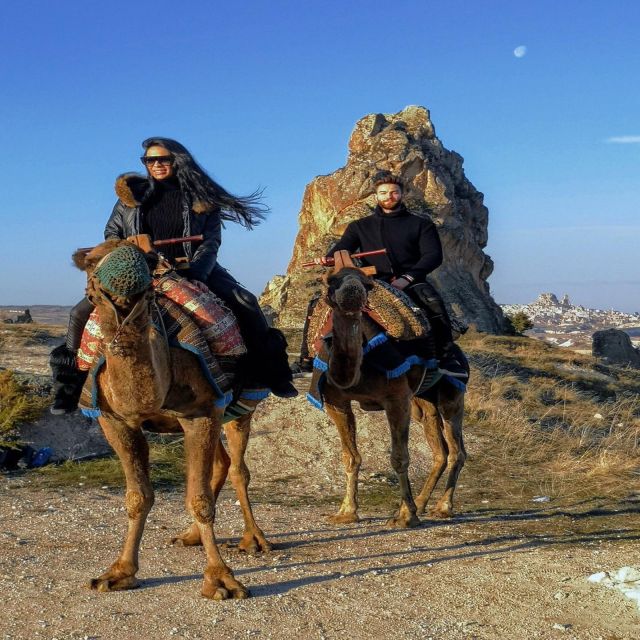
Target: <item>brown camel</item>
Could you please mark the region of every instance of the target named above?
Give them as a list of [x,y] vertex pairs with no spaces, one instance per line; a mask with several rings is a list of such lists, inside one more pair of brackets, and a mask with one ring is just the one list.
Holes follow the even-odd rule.
[[[149,476],[149,448],[142,429],[159,432],[184,432],[186,464],[186,505],[194,520],[192,527],[173,540],[187,545],[203,544],[207,559],[201,595],[216,600],[248,597],[248,591],[235,577],[220,555],[214,536],[215,502],[229,472],[243,511],[245,530],[239,547],[247,551],[268,550],[270,546],[254,520],[247,492],[250,476],[244,461],[244,455],[250,431],[251,413],[225,425],[229,455],[220,441],[224,408],[214,406],[216,397],[195,356],[184,349],[169,347],[161,331],[151,322],[151,309],[154,304],[154,295],[150,285],[142,292],[128,298],[107,293],[94,275],[94,270],[106,255],[121,246],[135,247],[126,241],[109,240],[85,254],[79,252],[74,255],[75,264],[88,274],[87,294],[96,306],[104,336],[104,354],[106,361],[97,378],[98,390],[99,422],[106,437],[120,459],[126,478],[126,508],[128,516],[128,529],[120,555],[103,574],[90,581],[90,587],[99,591],[128,589],[137,587],[138,553],[146,518],[154,501],[154,493]],[[153,259],[136,248],[148,260]]]
[[[336,268],[327,278],[327,300],[333,311],[333,327],[326,382],[323,391],[327,413],[337,426],[342,446],[342,457],[346,472],[346,493],[339,510],[331,519],[335,523],[358,522],[358,475],[361,461],[356,442],[356,422],[351,406],[352,401],[359,401],[363,408],[384,409],[391,432],[391,465],[398,476],[401,496],[400,508],[387,524],[399,527],[413,527],[419,524],[418,514],[422,514],[441,475],[447,468],[448,476],[444,493],[429,513],[435,517],[451,517],[453,512],[453,495],[458,477],[466,458],[462,434],[464,393],[446,381],[439,382],[431,391],[428,399],[413,397],[413,390],[419,385],[420,375],[419,367],[414,366],[402,376],[387,381],[385,374],[363,365],[363,344],[381,330],[362,311],[373,283],[363,272],[354,267],[345,251],[336,261]],[[433,456],[433,468],[414,502],[408,477],[409,456],[408,438],[411,416],[422,425]]]

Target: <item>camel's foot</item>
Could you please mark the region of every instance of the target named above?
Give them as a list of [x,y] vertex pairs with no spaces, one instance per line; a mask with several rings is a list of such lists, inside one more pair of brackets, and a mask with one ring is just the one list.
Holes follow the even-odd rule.
[[429,510],[429,516],[433,518],[444,519],[453,517],[453,510],[451,505],[447,504],[442,505],[438,504]]
[[170,543],[171,545],[188,547],[186,546],[200,546],[202,543],[199,529],[196,524],[192,524],[190,527],[179,534],[175,537],[171,538]]
[[356,512],[339,512],[336,514],[328,517],[327,520],[334,524],[347,524],[360,522],[360,518]]
[[261,553],[266,553],[272,551],[272,546],[266,539],[261,531],[259,530],[255,531],[246,531],[238,544],[238,551],[251,555],[255,555]]
[[239,599],[246,599],[249,595],[247,588],[234,578],[233,574],[228,568],[209,569],[205,570],[203,587],[201,592],[204,597],[214,600]]
[[420,498],[416,498],[415,502],[416,508],[416,513],[417,515],[421,515],[425,513],[426,505],[426,500],[421,500]]
[[386,525],[390,527],[399,528],[411,528],[419,526],[421,523],[420,519],[418,518],[416,514],[398,514],[387,521]]
[[89,589],[105,592],[132,589],[139,587],[139,582],[135,576],[136,570],[133,566],[122,566],[117,563],[96,579],[91,579],[88,585]]

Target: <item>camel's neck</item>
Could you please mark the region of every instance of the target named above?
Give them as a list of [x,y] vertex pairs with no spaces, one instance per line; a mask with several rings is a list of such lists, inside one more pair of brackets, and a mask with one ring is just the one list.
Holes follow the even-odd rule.
[[348,388],[356,385],[359,381],[363,354],[362,349],[362,313],[358,312],[352,315],[343,314],[338,310],[334,310],[333,317],[333,328],[331,353],[329,359],[328,375],[331,382],[340,388]]
[[113,311],[108,307],[97,307],[102,322],[105,344],[104,354],[106,360],[104,373],[100,380],[102,390],[112,410],[120,415],[139,416],[157,412],[164,404],[171,382],[171,370],[168,346],[164,337],[152,326],[148,312],[143,314],[130,324],[118,331],[113,322]]

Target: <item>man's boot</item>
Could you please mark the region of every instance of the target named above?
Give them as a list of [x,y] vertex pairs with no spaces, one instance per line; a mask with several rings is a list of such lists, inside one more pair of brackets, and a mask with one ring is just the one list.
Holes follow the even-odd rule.
[[443,301],[438,293],[430,283],[420,283],[415,285],[408,291],[420,306],[425,310],[432,329],[436,347],[436,352],[439,362],[439,372],[466,381],[469,376],[465,363],[461,362],[453,341],[451,323]]
[[310,324],[310,320],[317,305],[321,297],[320,295],[315,295],[309,302],[305,318],[303,329],[300,352],[300,357],[296,364],[297,364],[298,372],[296,372],[298,376],[310,376],[313,371],[313,358],[309,351],[308,344],[308,336]]
[[53,349],[50,355],[50,366],[52,370],[54,398],[53,404],[50,408],[50,412],[54,415],[62,415],[76,410],[82,389],[87,377],[87,372],[80,371],[76,365],[75,353],[64,344]]
[[444,348],[439,358],[439,371],[444,374],[466,381],[469,377],[469,373],[461,361],[456,351],[454,343],[450,342]]

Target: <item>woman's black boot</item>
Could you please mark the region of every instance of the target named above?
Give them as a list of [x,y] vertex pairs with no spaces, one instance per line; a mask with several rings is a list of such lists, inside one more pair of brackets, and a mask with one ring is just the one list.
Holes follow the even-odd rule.
[[54,401],[49,411],[54,415],[62,415],[76,410],[82,389],[88,373],[77,369],[75,353],[69,349],[64,344],[53,349],[50,355],[50,364],[53,380]]
[[258,374],[260,378],[269,388],[273,394],[279,397],[288,398],[294,397],[298,395],[298,391],[292,383],[293,376],[289,364],[286,350],[287,346],[286,338],[280,330],[273,328],[268,328],[266,336],[266,343],[262,351],[261,356],[263,361],[259,364]]

